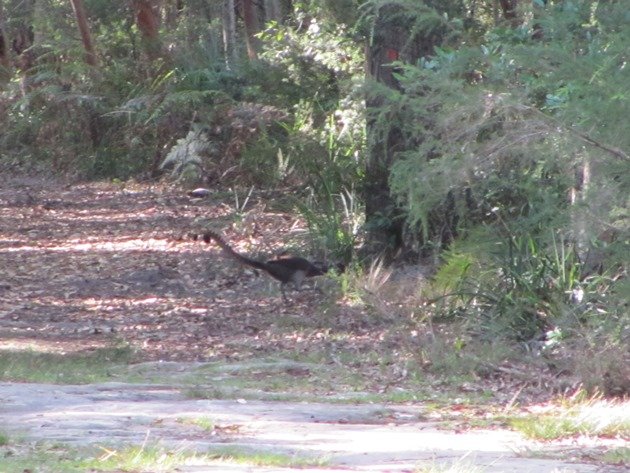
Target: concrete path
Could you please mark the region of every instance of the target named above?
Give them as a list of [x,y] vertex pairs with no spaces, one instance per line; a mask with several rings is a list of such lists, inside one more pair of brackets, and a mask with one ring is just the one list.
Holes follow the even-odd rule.
[[[326,468],[299,468],[301,472],[326,471],[410,472],[421,466],[458,464],[476,467],[478,472],[587,473],[601,471],[594,465],[543,459],[538,448],[529,459],[526,453],[532,446],[516,433],[502,430],[473,431],[458,433],[439,429],[431,422],[419,422],[422,407],[268,402],[229,400],[194,400],[186,398],[178,389],[166,386],[123,384],[116,383],[76,386],[12,383],[0,383],[0,430],[22,435],[29,439],[55,441],[75,446],[100,445],[104,446],[156,444],[184,448],[203,453],[228,446],[296,455],[300,458],[327,458]],[[218,472],[289,472],[290,468],[267,468],[219,463],[210,466],[182,467],[178,471],[191,473]],[[212,432],[182,421],[186,419],[209,419],[216,427]]]

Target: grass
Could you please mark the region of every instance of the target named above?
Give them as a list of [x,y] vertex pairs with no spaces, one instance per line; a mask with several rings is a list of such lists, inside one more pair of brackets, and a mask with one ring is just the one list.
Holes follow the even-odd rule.
[[467,461],[464,456],[463,458],[450,462],[433,463],[429,465],[420,466],[414,469],[414,473],[481,473],[485,470]]
[[290,467],[327,466],[327,460],[320,458],[314,458],[233,447],[221,447],[210,452],[202,454],[182,448],[168,448],[161,446],[135,446],[118,449],[101,446],[97,452],[93,449],[78,449],[59,444],[52,444],[43,442],[22,444],[10,442],[7,436],[7,443],[0,446],[0,472],[25,472],[29,471],[41,473],[84,473],[88,471],[109,471],[148,472],[157,473],[174,471],[184,466],[201,466],[222,463],[235,463],[256,466]]
[[26,472],[49,473],[85,473],[86,467],[80,453],[76,450],[58,444],[36,443],[23,444],[8,442],[0,447],[0,472]]
[[630,464],[630,447],[617,447],[609,450],[602,455],[601,460],[606,463],[611,464],[626,465]]
[[326,461],[319,458],[311,458],[233,447],[221,447],[204,454],[188,451],[184,448],[170,449],[158,446],[127,447],[121,451],[102,448],[103,453],[100,458],[84,463],[85,467],[108,471],[108,470],[164,472],[172,471],[183,466],[200,466],[213,464],[219,462],[245,464],[255,466],[293,467],[326,466]]
[[254,466],[264,466],[300,468],[309,467],[324,467],[329,465],[329,460],[323,457],[305,457],[274,452],[262,451],[239,447],[226,446],[216,449],[208,455],[213,459],[226,462],[253,465]]
[[588,425],[575,421],[575,419],[550,416],[546,417],[531,416],[522,418],[514,418],[508,422],[509,426],[522,433],[527,437],[538,440],[554,440],[584,434],[588,432]]
[[216,423],[211,418],[205,417],[198,417],[194,418],[181,418],[177,419],[178,422],[185,425],[192,425],[196,426],[205,431],[210,432],[214,431],[217,427]]
[[113,369],[125,365],[132,360],[132,350],[126,346],[107,347],[88,352],[64,353],[56,353],[40,352],[33,350],[0,350],[0,380],[7,381],[35,382],[61,384],[82,384],[106,381],[111,379]]
[[508,422],[509,426],[521,432],[527,437],[538,440],[553,440],[583,435],[598,437],[619,438],[630,438],[630,401],[622,401],[606,400],[596,396],[588,399],[564,401],[556,405],[547,406],[542,412],[522,417],[511,418]]
[[102,453],[100,457],[84,462],[85,467],[97,470],[114,471],[152,472],[156,473],[172,471],[180,466],[205,465],[212,461],[210,456],[188,451],[182,448],[168,449],[163,447],[142,445],[138,447],[129,447],[118,450],[101,447]]

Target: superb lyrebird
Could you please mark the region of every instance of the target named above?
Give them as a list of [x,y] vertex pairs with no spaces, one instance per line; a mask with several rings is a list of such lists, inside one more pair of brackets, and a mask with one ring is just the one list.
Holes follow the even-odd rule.
[[290,257],[282,258],[266,261],[262,261],[247,257],[233,250],[231,246],[219,235],[212,231],[208,231],[203,234],[203,239],[207,244],[213,240],[218,244],[226,255],[234,259],[240,263],[263,271],[280,282],[283,297],[286,301],[285,286],[290,283],[293,284],[296,290],[300,290],[301,285],[305,278],[317,276],[325,274],[329,269],[327,265],[320,263],[314,263],[302,257]]

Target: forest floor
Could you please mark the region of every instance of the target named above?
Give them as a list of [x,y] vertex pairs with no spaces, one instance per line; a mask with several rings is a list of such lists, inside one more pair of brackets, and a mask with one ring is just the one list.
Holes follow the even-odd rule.
[[[297,321],[317,318],[314,290],[295,294],[290,305],[283,305],[278,293],[268,294],[275,287],[264,277],[259,277],[225,260],[218,251],[190,238],[189,233],[202,230],[208,224],[218,228],[232,226],[234,209],[223,203],[194,202],[182,192],[140,185],[123,187],[109,184],[89,184],[57,188],[50,184],[26,181],[4,184],[0,192],[2,231],[0,265],[3,269],[0,285],[3,318],[2,331],[11,333],[16,345],[36,343],[38,347],[60,352],[84,351],[109,345],[112,337],[120,338],[137,350],[142,360],[187,361],[233,358],[241,359],[253,354],[263,354],[269,348],[275,352],[282,346],[294,347],[295,341],[285,334],[278,336],[268,327],[279,318],[293,318]],[[284,214],[265,212],[263,222],[242,220],[238,223],[251,235],[246,239],[260,250],[274,250],[282,236],[300,233],[295,221]],[[250,252],[238,241],[233,241],[236,250]]]
[[[494,422],[483,422],[484,430],[474,428],[473,416],[481,419],[497,406],[529,405],[550,400],[542,382],[525,390],[522,381],[504,378],[484,379],[444,391],[448,405],[437,391],[444,385],[427,381],[415,400],[409,393],[418,388],[393,361],[408,349],[410,327],[392,332],[392,318],[379,321],[348,298],[339,298],[333,281],[321,280],[319,289],[290,293],[290,303],[283,303],[276,284],[223,258],[217,248],[189,238],[209,227],[221,231],[238,252],[271,255],[288,246],[300,251],[308,235],[301,221],[268,195],[250,201],[247,209],[240,209],[234,194],[218,192],[207,199],[192,199],[183,192],[161,185],[96,183],[67,185],[37,178],[3,178],[0,182],[0,345],[2,352],[45,353],[59,360],[60,371],[63,359],[100,356],[115,347],[128,348],[130,372],[106,365],[117,360],[101,359],[115,385],[96,376],[92,384],[58,384],[64,379],[28,384],[7,382],[0,385],[0,429],[20,432],[28,439],[95,445],[120,441],[144,445],[147,437],[171,446],[185,442],[199,450],[219,444],[330,458],[324,470],[413,471],[418,464],[452,462],[481,466],[480,471],[562,471],[567,472],[616,471],[616,466],[589,461],[590,452],[602,452],[610,446],[603,438],[534,445]],[[267,468],[223,464],[181,467],[178,471],[273,471]],[[208,415],[215,426],[210,433],[174,419]],[[437,401],[448,424],[432,422]],[[4,379],[23,381],[6,366],[0,366]],[[462,401],[469,393],[487,401],[485,406]],[[455,422],[452,416],[461,411],[468,413]],[[64,382],[73,383],[72,372]]]

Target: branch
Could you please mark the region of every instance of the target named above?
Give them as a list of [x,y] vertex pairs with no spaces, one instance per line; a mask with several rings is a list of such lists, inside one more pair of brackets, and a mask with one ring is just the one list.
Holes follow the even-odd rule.
[[605,145],[601,143],[590,137],[584,133],[579,131],[572,128],[568,128],[566,130],[582,139],[588,143],[609,153],[616,157],[621,159],[630,160],[630,156],[622,150],[618,148]]
[[621,149],[603,144],[592,138],[585,133],[577,130],[571,127],[567,127],[558,120],[545,114],[539,110],[532,107],[527,107],[529,110],[534,112],[544,118],[546,121],[551,122],[556,126],[563,130],[568,132],[578,137],[584,141],[602,150],[603,150],[616,157],[623,160],[630,160],[630,155],[629,155]]

